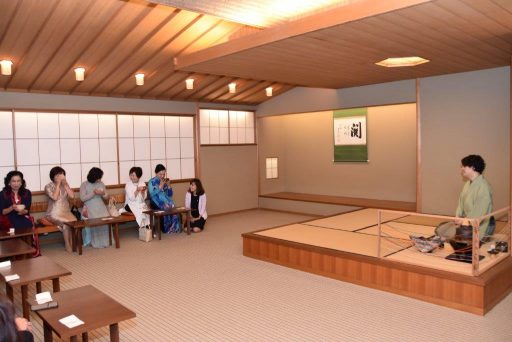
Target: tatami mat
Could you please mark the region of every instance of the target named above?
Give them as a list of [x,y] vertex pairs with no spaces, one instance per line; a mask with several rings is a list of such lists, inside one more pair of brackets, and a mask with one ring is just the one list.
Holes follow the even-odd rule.
[[[402,223],[393,221],[381,224],[382,234],[383,236],[387,236],[395,238],[409,239],[409,235],[429,237],[434,235],[434,227],[430,226]],[[378,225],[359,230],[358,233],[377,235],[379,234],[379,230]]]
[[[300,224],[294,224],[286,226],[267,230],[255,233],[259,235],[310,245],[363,255],[377,257],[378,255],[378,236],[371,235],[354,232],[316,227]],[[394,253],[410,245],[402,240],[386,238],[381,240],[381,255],[384,256]]]
[[404,217],[396,219],[395,221],[398,222],[408,223],[422,225],[437,227],[441,222],[445,222],[449,220],[436,218],[426,217],[424,217],[409,215]]
[[[378,251],[379,229],[377,223],[377,209],[364,209],[327,218],[265,230],[255,234],[309,245],[368,256],[378,257]],[[429,237],[435,235],[435,226],[443,220],[414,216],[403,217],[401,214],[383,213],[381,227],[382,231],[381,242],[381,256],[394,260],[414,265],[427,267],[469,275],[473,274],[471,264],[444,259],[454,252],[447,242],[444,248],[437,248],[431,253],[422,253],[412,246],[410,240],[409,235]],[[482,246],[480,254],[486,256],[480,263],[480,271],[482,273],[504,257],[503,253],[496,255],[491,255],[486,252],[493,242],[507,239],[506,235],[497,233],[493,236],[492,241]],[[503,230],[506,222],[497,222],[497,231]]]
[[[378,209],[363,209],[326,218],[310,221],[306,223],[308,225],[326,228],[349,231],[354,231],[362,228],[366,228],[378,224]],[[404,216],[403,214],[383,213],[382,216],[382,222],[393,220]]]

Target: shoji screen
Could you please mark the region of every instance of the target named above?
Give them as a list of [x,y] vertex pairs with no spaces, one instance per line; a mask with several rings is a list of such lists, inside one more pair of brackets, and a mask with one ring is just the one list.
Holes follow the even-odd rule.
[[155,166],[160,163],[166,166],[168,176],[172,179],[183,179],[195,177],[193,117],[162,116],[118,115],[119,151],[121,183],[127,182],[129,169],[134,165],[142,167],[144,180],[153,176]]
[[254,113],[249,111],[235,111],[211,109],[200,109],[200,134],[201,144],[205,145],[220,144],[251,144],[255,143],[255,136]]
[[195,174],[194,117],[188,116],[164,116],[108,114],[72,113],[14,112],[0,111],[0,171],[2,179],[7,172],[16,168],[24,173],[28,188],[34,191],[42,190],[49,181],[49,171],[53,166],[60,165],[66,170],[68,180],[72,187],[78,187],[84,181],[90,168],[94,166],[100,167],[104,171],[103,182],[108,185],[122,184],[129,180],[128,173],[131,166],[139,166],[143,168],[143,179],[146,180],[153,176],[154,167],[159,163],[164,164],[168,170],[169,177],[173,179],[193,178]]
[[68,181],[72,187],[79,187],[92,166],[101,167],[104,172],[103,182],[108,185],[118,184],[116,128],[114,115],[58,113],[15,112],[15,119],[17,168],[23,173],[29,188],[33,190],[41,190],[49,181],[49,170],[56,165],[61,165],[66,171]]

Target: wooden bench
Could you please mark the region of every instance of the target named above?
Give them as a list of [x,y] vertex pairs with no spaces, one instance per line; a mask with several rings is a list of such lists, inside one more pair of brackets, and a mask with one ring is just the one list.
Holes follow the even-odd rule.
[[277,199],[309,202],[352,206],[370,208],[375,208],[395,210],[412,211],[416,210],[416,202],[409,202],[385,200],[347,197],[323,195],[298,193],[292,192],[282,192],[278,193],[264,194],[258,197]]
[[[44,217],[48,207],[48,201],[41,201],[39,202],[33,202],[30,209],[30,213],[35,219],[36,223],[37,231],[39,235],[48,233],[59,232],[58,226],[54,225],[44,225],[38,224],[38,219]],[[110,195],[114,197],[117,203],[123,204],[125,201],[125,194],[123,193]],[[79,208],[83,208],[83,202],[78,198],[76,196],[74,200],[70,200],[70,204],[75,205]],[[126,216],[125,222],[130,222],[135,221],[135,216]]]

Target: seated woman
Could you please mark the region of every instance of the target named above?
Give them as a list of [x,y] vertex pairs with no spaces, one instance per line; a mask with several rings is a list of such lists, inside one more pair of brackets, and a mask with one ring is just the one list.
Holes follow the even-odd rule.
[[[87,176],[87,180],[81,184],[80,191],[80,198],[84,204],[84,210],[87,210],[87,215],[88,219],[106,217],[110,216],[108,211],[104,203],[103,199],[107,199],[110,197],[106,192],[104,183],[101,180],[103,176],[103,172],[100,168],[92,167]],[[108,225],[105,225],[97,227],[84,229],[84,246],[90,245],[95,248],[104,248],[109,246],[109,235],[110,233]]]
[[[435,230],[435,234],[449,240],[454,238],[459,239],[471,240],[473,235],[473,231],[470,225],[470,219],[475,219],[490,214],[493,210],[493,202],[492,189],[490,185],[483,175],[486,165],[484,159],[479,155],[469,155],[461,159],[461,175],[466,181],[459,196],[459,200],[455,215],[456,219],[453,221],[441,223]],[[483,242],[487,242],[495,231],[495,219],[492,217],[479,223],[479,240]]]
[[32,333],[32,326],[30,322],[23,318],[16,318],[14,307],[11,301],[5,297],[1,296],[0,299],[0,342],[32,342],[34,341]]
[[[161,210],[166,210],[175,206],[172,196],[173,192],[168,178],[166,178],[166,169],[162,164],[158,164],[155,169],[155,176],[149,180],[149,193],[152,206]],[[181,227],[179,215],[169,215],[164,217],[164,223],[162,227],[162,233],[177,233],[181,232]]]
[[206,222],[207,217],[206,206],[206,195],[204,189],[200,180],[196,178],[190,181],[190,185],[189,189],[186,194],[185,199],[185,207],[191,209],[190,227],[192,228],[193,232],[197,233],[202,231]]
[[0,207],[2,210],[1,214],[9,221],[10,225],[16,229],[28,228],[32,228],[34,233],[33,238],[34,246],[36,250],[34,256],[40,255],[39,241],[32,216],[29,215],[32,199],[31,191],[26,188],[26,183],[23,178],[23,174],[19,171],[10,171],[4,179],[4,187],[0,194]]
[[150,224],[149,216],[143,213],[147,208],[145,201],[147,197],[147,189],[146,184],[142,181],[140,179],[143,173],[141,167],[132,167],[129,172],[130,182],[127,182],[125,186],[125,198],[126,198],[124,207],[126,211],[133,213],[139,226],[142,227]]
[[68,198],[74,199],[74,192],[70,187],[66,179],[66,173],[64,169],[58,166],[51,168],[49,175],[51,182],[46,185],[44,189],[46,194],[48,197],[48,206],[46,214],[46,219],[57,226],[62,233],[64,238],[65,247],[68,252],[72,252],[72,236],[71,227],[65,224],[67,222],[76,221],[76,217],[71,212]]

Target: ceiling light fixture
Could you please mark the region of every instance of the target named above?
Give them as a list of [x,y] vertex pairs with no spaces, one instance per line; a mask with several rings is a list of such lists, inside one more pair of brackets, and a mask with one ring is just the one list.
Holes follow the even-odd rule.
[[192,90],[194,87],[194,79],[190,78],[185,80],[186,85],[186,89],[188,90]]
[[268,87],[264,90],[266,91],[266,96],[271,97],[273,94],[273,89],[272,87]]
[[234,83],[231,83],[228,85],[229,93],[236,93],[236,83],[232,82]]
[[144,74],[142,73],[140,73],[135,75],[136,83],[137,86],[141,86],[144,85]]
[[422,58],[423,57],[414,56],[410,56],[412,57],[404,57],[388,58],[379,62],[375,63],[376,64],[380,66],[387,67],[407,67],[414,66],[430,62],[430,60]]
[[80,67],[74,69],[75,75],[75,77],[76,81],[84,81],[85,75],[85,69],[86,68]]
[[12,74],[12,68],[13,62],[10,60],[1,60],[0,63],[0,73],[3,75],[7,75],[7,76]]

